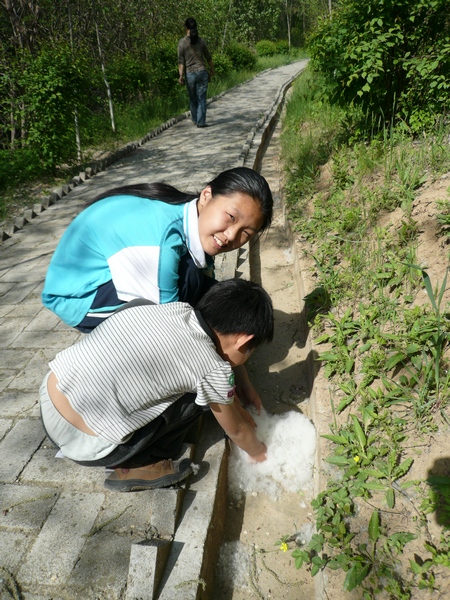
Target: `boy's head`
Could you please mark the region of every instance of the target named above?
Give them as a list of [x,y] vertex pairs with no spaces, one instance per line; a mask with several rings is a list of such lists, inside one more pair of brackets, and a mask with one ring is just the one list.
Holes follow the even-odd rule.
[[[273,339],[274,322],[272,302],[268,294],[261,286],[249,281],[238,279],[231,279],[215,283],[210,289],[200,300],[195,308],[200,311],[205,321],[214,331],[218,337],[220,342],[232,340],[234,345],[238,345],[244,362],[251,351],[263,342],[269,342]],[[228,354],[224,352],[220,354]]]

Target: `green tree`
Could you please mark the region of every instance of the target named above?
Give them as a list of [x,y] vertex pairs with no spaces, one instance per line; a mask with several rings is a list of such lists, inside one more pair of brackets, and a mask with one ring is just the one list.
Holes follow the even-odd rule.
[[325,76],[335,97],[347,103],[360,104],[366,110],[390,119],[394,115],[412,124],[423,113],[444,111],[449,102],[450,48],[450,6],[448,0],[368,0],[364,3],[357,0],[340,0],[331,18],[323,18],[310,41],[310,49],[313,67]]
[[236,3],[234,11],[233,34],[235,40],[250,45],[254,45],[258,40],[265,39],[275,40],[279,29],[280,18],[282,6],[279,0],[241,0]]
[[80,115],[85,101],[82,57],[74,61],[70,48],[49,48],[41,51],[36,58],[26,57],[24,69],[18,77],[18,84],[23,91],[19,99],[20,118],[26,125],[26,135],[22,146],[32,149],[46,170],[52,170],[63,161],[70,161],[75,154],[74,110],[77,110]]

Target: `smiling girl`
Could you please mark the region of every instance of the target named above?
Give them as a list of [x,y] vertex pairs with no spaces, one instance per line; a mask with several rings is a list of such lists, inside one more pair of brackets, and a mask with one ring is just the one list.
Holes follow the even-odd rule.
[[50,262],[42,295],[43,304],[57,315],[67,324],[87,334],[123,304],[136,298],[146,298],[157,304],[179,301],[195,304],[215,280],[204,275],[213,273],[213,256],[239,248],[269,226],[272,218],[273,198],[266,180],[253,169],[239,167],[222,172],[198,194],[184,193],[169,185],[162,183],[129,185],[111,190],[97,197],[77,216],[64,233]]

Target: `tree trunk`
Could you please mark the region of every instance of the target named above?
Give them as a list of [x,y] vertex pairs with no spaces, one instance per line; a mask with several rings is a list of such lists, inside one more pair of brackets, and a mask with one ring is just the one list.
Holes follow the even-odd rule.
[[229,20],[230,19],[233,6],[233,0],[230,0],[228,13],[225,24],[223,36],[222,41],[222,52],[223,52],[225,44],[226,38],[227,28]]
[[15,126],[15,122],[12,102],[11,101],[10,122],[10,149],[14,151],[15,145],[15,137],[16,131]]
[[107,78],[106,73],[103,57],[101,44],[96,14],[94,17],[96,31],[98,47],[100,61],[103,78],[107,92],[111,123],[112,130],[115,134],[116,130],[113,105],[111,91],[109,83]]
[[37,24],[39,19],[40,7],[36,5],[30,0],[26,1],[22,0],[2,0],[10,20],[15,46],[22,48],[27,48],[32,54],[33,48],[33,43],[37,28]]
[[289,12],[289,0],[285,0],[286,20],[287,25],[288,41],[288,46],[290,52],[291,46],[291,15]]
[[306,11],[305,2],[303,2],[302,5],[302,17],[303,35],[303,40],[307,39],[306,38]]
[[[80,137],[78,116],[77,106],[74,109],[74,115],[75,135],[77,150],[77,158],[80,165],[82,161],[81,139]],[[74,54],[73,29],[70,2],[71,1],[67,0],[69,26],[70,40],[72,57]]]

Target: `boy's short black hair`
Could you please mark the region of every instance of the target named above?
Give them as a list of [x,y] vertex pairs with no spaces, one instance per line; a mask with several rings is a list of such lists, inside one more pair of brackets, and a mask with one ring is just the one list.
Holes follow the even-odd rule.
[[254,335],[248,346],[252,349],[264,342],[269,342],[273,339],[274,322],[272,302],[268,294],[261,286],[249,281],[238,279],[231,279],[215,283],[194,307],[200,311],[203,318],[210,327],[217,332],[224,335],[245,333]]

